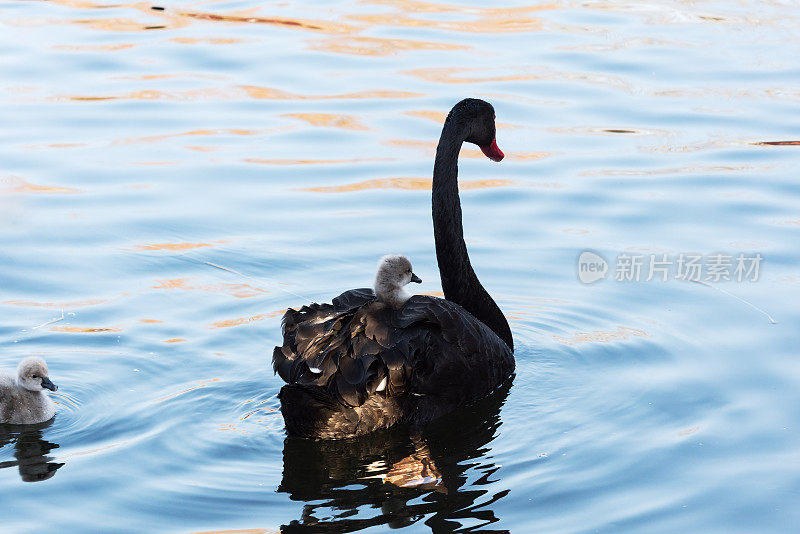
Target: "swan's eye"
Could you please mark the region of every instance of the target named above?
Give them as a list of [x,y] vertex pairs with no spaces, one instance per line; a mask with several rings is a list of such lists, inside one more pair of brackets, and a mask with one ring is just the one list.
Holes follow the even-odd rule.
[[38,378],[38,376],[34,374],[35,375],[31,375],[31,378],[36,379]]

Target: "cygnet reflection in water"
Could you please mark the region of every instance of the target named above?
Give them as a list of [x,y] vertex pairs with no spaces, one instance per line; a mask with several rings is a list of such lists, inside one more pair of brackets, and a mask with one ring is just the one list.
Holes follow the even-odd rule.
[[491,509],[491,503],[505,497],[508,489],[487,496],[486,482],[468,483],[467,470],[479,470],[483,475],[480,480],[486,480],[500,468],[484,457],[501,424],[500,413],[512,382],[513,376],[488,397],[426,425],[421,436],[402,426],[347,440],[317,441],[289,437],[284,444],[284,464],[283,479],[277,491],[289,493],[292,500],[306,501],[301,517],[280,528],[283,533],[345,533],[380,525],[398,529],[426,518],[425,523],[434,532],[462,532],[496,534],[507,531],[492,528],[499,519]]
[[52,420],[38,425],[6,425],[0,424],[0,452],[4,451],[6,446],[13,443],[15,460],[5,461],[0,461],[0,469],[5,468],[17,467],[22,480],[26,482],[35,482],[47,480],[54,476],[57,470],[66,464],[53,462],[53,458],[47,455],[54,449],[59,448],[58,444],[52,443],[43,439],[43,430],[52,425]]

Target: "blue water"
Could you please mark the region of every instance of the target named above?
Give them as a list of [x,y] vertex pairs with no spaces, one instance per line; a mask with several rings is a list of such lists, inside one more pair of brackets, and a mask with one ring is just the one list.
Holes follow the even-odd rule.
[[[797,362],[800,286],[798,146],[759,144],[797,140],[799,15],[793,2],[562,2],[546,4],[380,0],[302,3],[239,1],[146,4],[61,0],[46,2],[10,1],[0,5],[0,116],[0,369],[11,371],[25,355],[40,355],[50,364],[59,410],[51,425],[0,428],[0,513],[3,533],[50,529],[59,532],[385,532],[391,527],[406,532],[792,532],[800,522],[800,366]],[[496,107],[499,145],[508,157],[496,165],[468,145],[460,162],[465,233],[474,267],[511,322],[518,366],[514,381],[479,405],[432,424],[420,438],[400,428],[358,440],[323,444],[286,440],[276,397],[281,384],[268,365],[284,310],[370,284],[378,257],[398,251],[411,257],[425,292],[440,292],[432,235],[429,181],[443,114],[466,95],[484,98]],[[758,281],[615,280],[619,255],[762,256]],[[583,285],[576,274],[579,254],[591,249],[610,263],[606,280]]]

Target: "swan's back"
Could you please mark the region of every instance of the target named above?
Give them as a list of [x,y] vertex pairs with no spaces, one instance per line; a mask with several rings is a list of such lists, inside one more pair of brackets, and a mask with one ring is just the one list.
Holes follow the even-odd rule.
[[371,289],[355,289],[344,293],[328,304],[313,304],[297,310],[289,309],[283,317],[283,346],[274,348],[273,368],[287,383],[280,395],[283,414],[289,434],[310,437],[335,438],[358,435],[399,422],[420,424],[450,411],[460,405],[484,396],[502,383],[514,370],[513,353],[495,333],[457,304],[443,299],[421,295],[412,296],[398,311],[379,302]]

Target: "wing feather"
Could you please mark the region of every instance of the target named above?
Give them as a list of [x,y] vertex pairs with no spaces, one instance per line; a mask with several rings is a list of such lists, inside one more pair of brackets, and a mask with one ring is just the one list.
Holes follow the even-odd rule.
[[[371,289],[362,288],[348,291],[333,299],[332,304],[310,304],[298,310],[288,309],[282,320],[283,345],[273,351],[273,369],[285,382],[321,386],[341,405],[348,407],[361,406],[372,395],[400,396],[409,393],[420,395],[456,395],[467,399],[486,393],[477,390],[489,383],[495,385],[513,371],[513,356],[510,350],[495,333],[457,304],[439,298],[421,295],[412,296],[398,311],[379,303]],[[384,378],[388,378],[386,390],[375,392]]]

